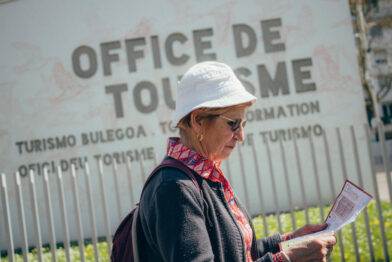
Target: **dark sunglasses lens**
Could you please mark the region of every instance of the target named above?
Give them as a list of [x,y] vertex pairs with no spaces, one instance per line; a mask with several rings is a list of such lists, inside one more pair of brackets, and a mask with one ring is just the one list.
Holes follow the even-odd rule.
[[241,119],[236,119],[238,120],[233,121],[232,127],[232,131],[236,131],[240,126],[242,121]]
[[228,121],[227,123],[233,131],[234,127],[235,129],[236,122],[234,121]]

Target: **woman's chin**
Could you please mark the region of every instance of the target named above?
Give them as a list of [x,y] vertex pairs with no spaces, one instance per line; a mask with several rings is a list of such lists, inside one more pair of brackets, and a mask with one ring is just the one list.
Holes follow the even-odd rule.
[[231,148],[225,148],[225,150],[218,155],[220,156],[216,156],[214,161],[220,161],[227,160],[232,152],[233,150],[233,148],[229,149]]

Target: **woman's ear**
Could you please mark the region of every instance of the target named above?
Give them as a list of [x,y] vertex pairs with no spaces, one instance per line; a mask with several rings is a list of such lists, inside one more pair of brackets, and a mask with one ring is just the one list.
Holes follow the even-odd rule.
[[197,109],[197,110],[192,111],[190,117],[190,124],[193,131],[197,134],[202,134],[202,126],[201,122],[198,118],[198,117],[200,110]]

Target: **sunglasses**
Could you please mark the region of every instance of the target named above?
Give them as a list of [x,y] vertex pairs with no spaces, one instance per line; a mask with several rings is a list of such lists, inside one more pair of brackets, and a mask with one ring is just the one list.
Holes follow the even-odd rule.
[[241,125],[244,128],[246,124],[246,120],[242,119],[238,119],[234,120],[227,117],[223,115],[220,115],[218,116],[227,120],[229,120],[230,121],[226,123],[231,127],[232,132],[235,132]]

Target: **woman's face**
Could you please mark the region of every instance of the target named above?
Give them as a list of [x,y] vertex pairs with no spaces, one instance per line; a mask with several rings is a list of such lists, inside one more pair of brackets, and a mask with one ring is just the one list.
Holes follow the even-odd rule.
[[[242,142],[244,139],[243,129],[242,125],[234,131],[232,131],[233,120],[243,120],[245,113],[245,108],[237,108],[225,113],[218,117],[216,117],[210,127],[203,133],[204,137],[202,141],[207,154],[207,157],[211,160],[216,161],[220,161],[224,160],[228,158],[235,147],[238,141]],[[232,119],[228,120],[227,118]]]

